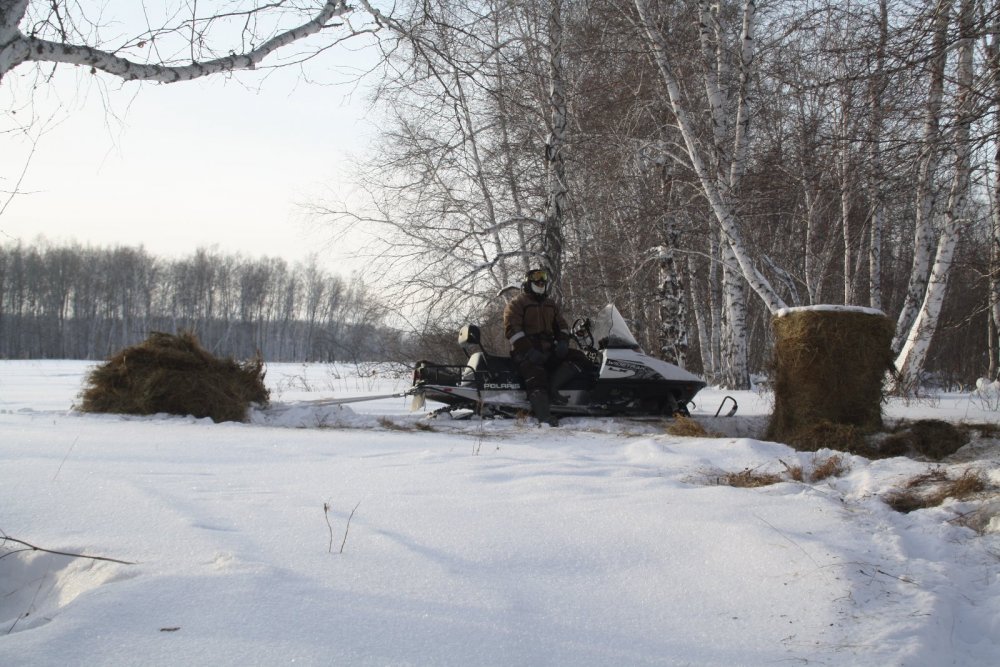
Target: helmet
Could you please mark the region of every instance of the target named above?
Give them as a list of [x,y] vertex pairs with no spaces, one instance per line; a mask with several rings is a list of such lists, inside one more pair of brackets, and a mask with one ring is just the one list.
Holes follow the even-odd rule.
[[526,276],[526,286],[535,294],[541,296],[547,294],[549,283],[549,274],[547,270],[538,268],[527,271]]

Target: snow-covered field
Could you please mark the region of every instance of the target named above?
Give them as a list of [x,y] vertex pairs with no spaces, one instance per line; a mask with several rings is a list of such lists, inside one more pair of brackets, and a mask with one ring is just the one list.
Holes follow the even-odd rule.
[[[983,506],[974,500],[899,515],[880,496],[933,466],[901,458],[877,461],[847,456],[848,472],[816,483],[790,481],[751,490],[717,484],[724,473],[752,470],[779,473],[796,464],[808,472],[831,453],[807,454],[758,439],[769,408],[768,396],[739,392],[740,414],[728,420],[711,418],[723,394],[709,390],[699,396],[698,421],[724,438],[667,436],[662,423],[568,418],[556,429],[515,421],[429,421],[398,397],[338,408],[308,405],[307,400],[402,391],[410,380],[328,366],[270,365],[268,375],[274,405],[245,424],[218,424],[192,418],[85,415],[70,410],[89,365],[81,361],[0,361],[0,529],[8,539],[0,547],[0,665],[879,665],[999,665],[1000,654],[1000,526],[978,535],[955,519]],[[886,406],[886,416],[998,422],[996,402],[961,394]],[[956,474],[972,465],[1000,484],[997,445],[975,441],[943,466]],[[127,561],[131,564],[28,551],[14,539],[52,550]]]

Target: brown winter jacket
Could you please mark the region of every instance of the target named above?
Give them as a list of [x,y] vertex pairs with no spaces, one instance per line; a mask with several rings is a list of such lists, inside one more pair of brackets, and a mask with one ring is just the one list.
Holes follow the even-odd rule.
[[545,297],[541,300],[527,291],[523,291],[508,303],[504,312],[504,335],[510,343],[515,354],[521,354],[533,346],[547,352],[551,348],[554,341],[567,336],[568,327],[557,304],[552,299]]

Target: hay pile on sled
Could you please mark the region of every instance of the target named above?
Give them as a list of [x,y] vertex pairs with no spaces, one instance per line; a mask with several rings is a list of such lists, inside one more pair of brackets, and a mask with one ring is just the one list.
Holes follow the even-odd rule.
[[259,357],[243,362],[215,357],[205,350],[192,333],[182,332],[176,335],[154,332],[141,344],[124,349],[88,374],[80,408],[85,412],[116,413],[143,415],[162,413],[212,418],[215,422],[244,420],[251,404],[267,404],[270,395],[264,384],[264,363]]
[[796,446],[796,440],[804,440],[817,424],[848,425],[863,434],[878,431],[882,425],[883,382],[892,363],[891,346],[893,325],[885,316],[869,310],[824,309],[797,309],[774,318],[772,323],[776,338],[773,362],[775,405],[767,437]]

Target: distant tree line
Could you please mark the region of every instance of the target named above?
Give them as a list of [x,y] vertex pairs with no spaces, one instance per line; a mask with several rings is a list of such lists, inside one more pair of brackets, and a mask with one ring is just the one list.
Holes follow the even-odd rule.
[[97,248],[75,244],[55,245],[44,242],[27,245],[19,242],[0,244],[0,358],[54,358],[99,359],[144,339],[151,331],[175,332],[182,330],[193,331],[208,350],[217,355],[248,359],[259,351],[266,361],[349,361],[383,359],[400,345],[400,335],[386,327],[386,308],[371,294],[360,277],[343,278],[323,270],[313,261],[291,265],[277,258],[252,258],[202,249],[185,258],[167,260],[153,256],[141,247]]

